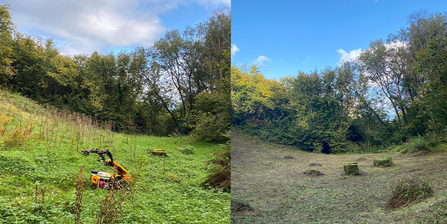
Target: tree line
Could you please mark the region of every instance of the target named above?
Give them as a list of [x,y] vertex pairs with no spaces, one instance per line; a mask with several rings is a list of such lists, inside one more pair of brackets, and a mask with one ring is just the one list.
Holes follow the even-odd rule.
[[423,10],[410,15],[408,26],[388,36],[386,40],[379,39],[371,42],[369,48],[363,51],[356,61],[346,62],[334,68],[328,68],[308,73],[301,72],[296,76],[285,77],[278,80],[267,80],[255,65],[249,68],[232,66],[232,108],[232,124],[265,140],[281,144],[298,146],[301,150],[331,153],[378,151],[419,137],[423,144],[431,143],[436,144],[446,140],[447,128],[447,28],[446,13],[427,14]]
[[150,47],[146,48],[139,47],[131,51],[101,53],[95,52],[90,55],[83,54],[70,56],[61,55],[51,39],[35,38],[17,31],[11,21],[9,5],[0,5],[0,84],[13,89],[39,102],[89,115],[100,121],[112,121],[116,131],[132,133],[136,132],[155,135],[188,134],[199,140],[219,141],[228,139],[228,132],[230,128],[230,78],[231,12],[223,10],[214,12],[208,21],[187,27],[183,31],[175,30],[168,31]]

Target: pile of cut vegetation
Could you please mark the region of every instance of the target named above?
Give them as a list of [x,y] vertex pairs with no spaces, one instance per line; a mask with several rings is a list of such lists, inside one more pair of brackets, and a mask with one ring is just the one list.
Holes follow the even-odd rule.
[[388,202],[387,207],[391,209],[397,209],[412,203],[416,203],[421,201],[433,195],[433,191],[428,182],[417,179],[404,178],[406,179],[400,179],[394,190],[392,198]]
[[319,176],[324,175],[324,174],[317,170],[308,170],[302,173],[309,176]]
[[373,164],[374,164],[375,167],[388,167],[393,165],[392,159],[393,158],[389,156],[385,158],[375,159]]

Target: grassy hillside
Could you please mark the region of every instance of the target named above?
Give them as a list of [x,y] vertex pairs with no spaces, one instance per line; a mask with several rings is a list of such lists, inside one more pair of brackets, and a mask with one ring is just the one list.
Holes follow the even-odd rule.
[[[447,223],[447,166],[447,151],[439,144],[437,149],[430,152],[405,154],[389,151],[384,153],[366,154],[346,154],[340,155],[304,152],[292,147],[267,143],[261,141],[256,137],[245,135],[232,129],[232,200],[248,203],[253,210],[243,210],[232,213],[237,223]],[[433,190],[433,195],[417,203],[413,203],[397,209],[391,209],[387,207],[387,203],[392,197],[398,181],[406,178],[417,180],[421,179],[427,181]],[[357,162],[361,172],[359,176],[349,176],[344,174],[343,165],[348,162]],[[374,167],[373,160],[391,156],[394,165],[390,167]],[[317,170],[324,174],[320,176],[305,175],[306,170]],[[403,145],[401,149],[410,147],[410,145]]]
[[[100,212],[108,217],[116,217],[117,222],[126,223],[228,223],[230,219],[230,193],[202,189],[199,184],[204,181],[208,173],[205,163],[212,158],[213,150],[219,150],[220,146],[216,144],[188,142],[186,137],[157,137],[120,134],[111,131],[112,125],[92,122],[92,118],[40,106],[28,99],[10,91],[0,90],[0,223],[74,223],[76,211],[76,187],[80,186],[80,182],[76,181],[81,165],[84,171],[82,203],[80,215],[82,223],[96,223]],[[110,191],[89,188],[90,171],[97,170],[113,173],[111,169],[96,161],[97,157],[93,155],[84,157],[81,152],[82,147],[108,149],[112,152],[115,160],[128,170],[134,181],[130,190],[116,192],[106,198]],[[166,159],[148,154],[148,149],[165,149],[168,155]],[[190,155],[183,154],[173,148],[183,147],[190,145],[195,148],[195,153]],[[108,205],[101,210],[101,205]]]

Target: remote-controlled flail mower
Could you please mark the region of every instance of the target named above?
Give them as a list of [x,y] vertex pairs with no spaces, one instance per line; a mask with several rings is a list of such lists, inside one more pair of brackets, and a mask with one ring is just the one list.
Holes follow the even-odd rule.
[[[103,161],[105,166],[109,166],[117,174],[112,174],[100,171],[91,171],[91,175],[90,179],[92,188],[96,190],[96,188],[109,190],[113,188],[114,189],[121,189],[127,185],[130,180],[131,182],[131,177],[127,175],[128,173],[123,167],[113,160],[113,156],[107,149],[104,151],[97,148],[89,151],[84,148],[83,155],[87,157],[90,153],[94,153],[98,155],[98,162]],[[105,156],[109,157],[109,159],[106,159]]]

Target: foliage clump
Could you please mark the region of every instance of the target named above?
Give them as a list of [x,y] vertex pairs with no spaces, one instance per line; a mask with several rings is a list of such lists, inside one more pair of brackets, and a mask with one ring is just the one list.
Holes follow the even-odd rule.
[[207,165],[210,169],[211,173],[207,177],[205,181],[201,183],[201,186],[208,188],[219,188],[225,191],[230,191],[231,187],[231,149],[230,144],[226,144],[223,151],[215,152],[215,158],[207,162]]
[[360,171],[358,167],[358,164],[354,162],[351,162],[344,165],[344,170],[346,175],[359,175],[360,173]]
[[317,170],[308,170],[302,173],[310,176],[319,176],[324,175],[324,174]]
[[231,212],[235,212],[248,211],[252,211],[254,210],[248,203],[236,200],[231,200]]
[[379,167],[388,167],[393,165],[392,159],[391,156],[387,156],[389,157],[379,159],[375,159],[373,163],[374,163],[374,166]]
[[36,126],[29,122],[24,125],[17,125],[13,128],[8,129],[8,125],[13,119],[13,117],[9,116],[4,113],[0,114],[0,149],[6,147],[11,147],[17,145],[22,145],[26,139],[28,139],[32,137],[32,132],[34,129],[35,127]]
[[421,201],[424,199],[429,197],[433,195],[433,191],[430,185],[427,181],[424,181],[416,179],[405,178],[398,181],[397,185],[394,189],[392,197],[387,203],[387,207],[391,209],[397,209],[407,205],[411,203],[416,203]]
[[425,140],[422,136],[417,136],[419,137],[409,139],[406,143],[402,144],[398,151],[401,153],[413,153],[417,152],[426,151],[429,149],[427,144]]
[[175,149],[180,151],[181,153],[189,155],[190,154],[194,154],[195,152],[195,148],[192,146],[185,146],[187,147],[179,148],[175,148]]

